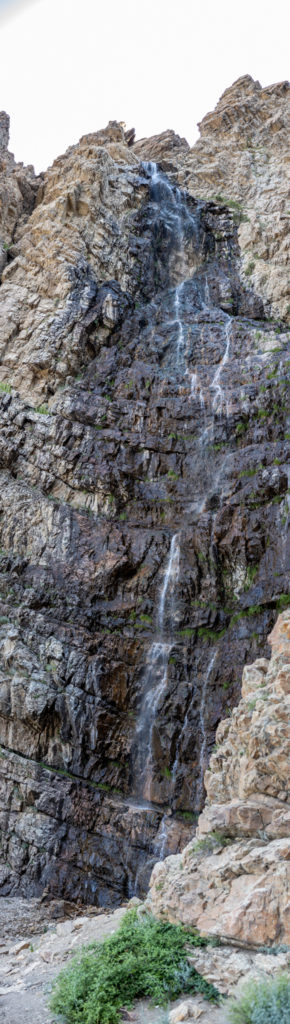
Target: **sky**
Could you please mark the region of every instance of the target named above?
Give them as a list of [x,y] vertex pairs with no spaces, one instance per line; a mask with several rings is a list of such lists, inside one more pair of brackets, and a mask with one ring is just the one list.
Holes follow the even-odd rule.
[[0,0],[0,108],[11,114],[10,147],[17,160],[34,165],[37,171],[43,170],[82,135],[102,128],[112,119],[124,121],[128,128],[135,127],[138,139],[172,128],[192,145],[198,136],[197,122],[215,106],[223,91],[242,75],[249,74],[264,86],[290,78],[290,6],[285,0],[197,0],[116,0]]

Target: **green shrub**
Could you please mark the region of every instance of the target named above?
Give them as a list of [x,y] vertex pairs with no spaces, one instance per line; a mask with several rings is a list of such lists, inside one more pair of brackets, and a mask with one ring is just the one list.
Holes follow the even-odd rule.
[[202,853],[209,853],[213,852],[217,846],[222,846],[224,847],[232,843],[232,839],[226,836],[218,830],[214,830],[206,835],[203,839],[197,840],[194,842],[191,848],[191,853],[194,854],[201,852]]
[[234,1024],[289,1024],[290,1016],[290,977],[286,975],[281,975],[274,978],[248,983],[239,998],[231,1000],[227,1005],[229,1020]]
[[155,1004],[165,1005],[182,992],[200,992],[209,1000],[218,1002],[219,992],[187,963],[186,944],[205,946],[206,942],[193,932],[185,931],[182,927],[157,921],[153,917],[139,918],[136,911],[130,911],[124,916],[120,929],[102,943],[91,943],[76,956],[69,967],[62,972],[54,984],[54,990],[51,1002],[52,1012],[61,1014],[68,1024],[119,1024],[121,1008],[130,1008],[137,999],[146,997],[153,1000]]

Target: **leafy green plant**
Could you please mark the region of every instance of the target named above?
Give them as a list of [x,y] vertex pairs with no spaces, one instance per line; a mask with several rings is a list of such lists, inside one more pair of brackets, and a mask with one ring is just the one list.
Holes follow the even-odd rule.
[[184,991],[193,993],[200,992],[209,1000],[218,1002],[219,992],[188,964],[185,944],[204,945],[205,941],[196,934],[174,925],[157,921],[153,917],[139,918],[135,910],[126,913],[118,932],[101,943],[92,943],[81,951],[68,968],[62,972],[55,983],[51,1004],[52,1011],[62,1015],[67,1024],[119,1024],[121,1008],[130,1008],[136,999],[144,997],[153,1000],[155,1004],[165,1005]]
[[35,411],[40,414],[45,415],[49,415],[49,409],[47,405],[43,404],[35,408]]
[[10,394],[11,392],[11,385],[7,382],[0,382],[0,391]]
[[282,974],[274,978],[250,982],[245,986],[241,995],[236,999],[231,999],[227,1004],[228,1017],[232,1024],[289,1024],[290,1016],[290,975]]

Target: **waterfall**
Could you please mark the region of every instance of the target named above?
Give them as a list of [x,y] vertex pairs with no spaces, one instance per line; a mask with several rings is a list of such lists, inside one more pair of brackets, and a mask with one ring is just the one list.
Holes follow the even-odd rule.
[[[223,326],[225,344],[224,351],[209,386],[212,392],[212,422],[207,425],[205,400],[197,366],[188,367],[190,332],[187,326],[186,313],[189,317],[188,324],[192,323],[192,300],[197,306],[201,323],[210,320],[213,307],[207,275],[204,280],[197,274],[192,291],[193,276],[196,269],[196,248],[199,232],[199,208],[195,215],[191,214],[184,194],[166,178],[155,162],[143,163],[143,168],[150,181],[150,197],[158,227],[161,219],[168,248],[171,282],[168,325],[174,349],[169,372],[190,382],[190,409],[194,401],[200,406],[201,429],[197,456],[201,486],[204,491],[202,501],[192,506],[195,516],[203,510],[208,492],[208,476],[212,480],[212,467],[205,456],[204,446],[213,435],[214,414],[221,416],[227,406],[226,395],[222,385],[222,372],[229,358],[232,318],[226,315]],[[162,710],[167,687],[169,661],[175,637],[176,623],[176,591],[180,569],[180,538],[178,532],[172,536],[160,589],[156,615],[157,630],[147,654],[142,680],[143,695],[137,730],[137,752],[135,769],[137,777],[137,793],[140,800],[158,804],[161,783],[157,773],[158,761],[162,752],[158,728],[158,716]],[[206,763],[207,734],[206,729],[206,711],[208,687],[217,654],[216,649],[209,661],[203,681],[199,712],[200,760],[194,807],[200,812],[203,799],[203,780]],[[190,699],[177,741],[171,779],[171,806],[174,798],[182,745],[192,713],[192,697]],[[155,855],[162,859],[166,854],[168,823],[172,812],[164,811],[154,845]],[[195,699],[197,689],[194,683],[193,694]]]
[[200,205],[197,206],[196,215],[190,212],[186,198],[179,188],[171,183],[163,172],[159,169],[157,164],[153,162],[143,162],[142,166],[150,180],[152,201],[156,203],[157,207],[162,210],[165,225],[174,246],[174,273],[183,283],[187,273],[187,263],[185,249],[185,241],[193,241],[195,251],[199,240],[199,215]]

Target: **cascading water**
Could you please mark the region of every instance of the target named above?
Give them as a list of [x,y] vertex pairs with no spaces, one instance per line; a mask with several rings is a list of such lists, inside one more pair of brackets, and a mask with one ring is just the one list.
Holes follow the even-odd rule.
[[172,538],[170,547],[169,560],[165,572],[163,586],[161,590],[158,614],[158,619],[160,632],[163,633],[165,611],[168,598],[168,590],[170,594],[171,610],[170,618],[172,622],[174,611],[174,592],[175,586],[178,580],[180,568],[180,554],[179,535],[175,534]]
[[[185,198],[175,185],[171,184],[155,163],[148,163],[143,166],[150,179],[150,198],[157,208],[170,240],[169,259],[170,276],[174,283],[173,298],[171,289],[167,294],[170,299],[171,318],[164,321],[170,332],[171,344],[174,354],[169,363],[171,379],[190,383],[190,409],[195,417],[199,415],[201,428],[196,462],[193,466],[194,477],[198,479],[200,499],[192,506],[193,522],[197,519],[204,507],[208,491],[219,479],[205,453],[205,446],[212,437],[215,417],[221,418],[225,407],[228,412],[225,392],[221,383],[222,371],[229,357],[231,334],[231,318],[225,314],[224,328],[225,349],[209,387],[213,394],[210,423],[206,420],[211,405],[206,406],[203,388],[197,367],[191,368],[190,344],[193,301],[201,323],[210,323],[213,309],[208,278],[196,275],[196,250],[199,237],[199,207],[194,216],[189,210]],[[158,729],[158,716],[161,711],[168,683],[170,653],[177,640],[176,587],[179,579],[180,561],[180,533],[175,533],[172,538],[160,593],[156,619],[158,632],[148,651],[142,685],[143,695],[137,731],[137,790],[139,799],[157,803],[160,790],[156,784],[160,744]],[[217,649],[210,660],[202,685],[199,713],[200,748],[198,777],[196,791],[192,796],[192,805],[195,811],[200,811],[203,800],[203,780],[207,754],[206,709],[209,682],[217,654]],[[181,751],[197,693],[197,680],[195,676],[186,714],[177,739],[171,775],[169,804],[174,808],[175,792],[180,780],[179,772]],[[168,815],[165,811],[160,823],[153,850],[154,858],[166,856]]]
[[226,414],[228,417],[228,408],[224,393],[220,380],[223,368],[227,362],[229,357],[231,328],[231,318],[229,317],[226,322],[225,331],[226,344],[224,354],[219,364],[210,387],[214,390],[213,409],[219,416],[222,413],[224,403],[226,407]]
[[[167,685],[168,669],[168,664],[173,641],[175,602],[175,589],[179,574],[180,553],[179,534],[172,536],[168,561],[165,570],[163,583],[160,594],[157,619],[159,635],[158,640],[153,643],[149,649],[144,677],[143,690],[144,694],[137,731],[139,763],[139,777],[138,790],[140,795],[145,799],[150,800],[152,796],[152,775],[154,767],[154,730],[156,715]],[[168,640],[164,638],[165,624],[168,630]]]

